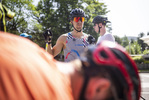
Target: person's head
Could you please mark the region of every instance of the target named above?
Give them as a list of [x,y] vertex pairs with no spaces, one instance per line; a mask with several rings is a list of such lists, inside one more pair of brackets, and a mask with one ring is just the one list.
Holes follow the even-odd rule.
[[105,26],[107,26],[105,25],[111,21],[108,21],[107,17],[99,16],[99,15],[95,17],[92,22],[94,25],[94,27],[93,27],[96,32],[101,34],[102,36],[106,31]]
[[21,33],[20,36],[23,37],[30,39],[32,38],[32,36],[27,34],[28,33]]
[[70,13],[70,20],[75,31],[80,32],[82,31],[83,26],[85,18],[85,13],[82,9],[78,8],[73,9]]
[[135,63],[130,57],[127,53],[124,48],[117,44],[109,41],[102,41],[97,47],[95,46],[90,46],[85,52],[81,58],[82,64],[82,68],[80,72],[83,76],[84,77],[84,81],[82,81],[82,86],[80,90],[79,99],[82,100],[86,99],[89,100],[139,100],[141,87],[140,82],[140,80],[136,64]]

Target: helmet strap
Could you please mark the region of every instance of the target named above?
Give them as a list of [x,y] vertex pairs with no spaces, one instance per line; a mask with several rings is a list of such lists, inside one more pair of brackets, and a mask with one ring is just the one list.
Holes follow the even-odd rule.
[[81,32],[83,30],[81,29],[82,30],[77,30],[74,26],[72,22],[73,29],[74,28],[77,32]]
[[98,25],[98,29],[99,29],[98,33],[100,34],[100,29],[103,28],[99,26],[99,23]]
[[[81,91],[80,90],[79,100],[87,100],[85,98],[85,94],[87,86],[89,82],[90,78],[85,72],[84,74],[84,80]],[[82,66],[84,70],[86,67],[82,61]]]
[[84,78],[84,82],[82,86],[82,91],[81,89],[79,100],[85,100],[85,94],[87,86],[89,82],[89,78],[90,77],[84,76],[85,80]]

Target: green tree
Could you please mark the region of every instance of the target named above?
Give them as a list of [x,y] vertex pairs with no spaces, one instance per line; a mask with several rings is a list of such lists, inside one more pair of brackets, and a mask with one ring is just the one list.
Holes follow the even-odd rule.
[[129,45],[128,45],[125,47],[127,52],[132,55],[136,54],[135,53],[135,48],[133,46]]
[[144,36],[145,34],[143,32],[138,35],[139,36],[137,42],[138,40],[138,44],[140,44],[142,48],[141,50],[142,52],[149,46],[145,43],[144,42],[144,41],[140,39],[140,38]]
[[118,44],[122,44],[122,40],[119,36],[115,35],[114,36],[115,40]]
[[122,44],[120,44],[124,47],[126,47],[129,43],[129,41],[127,37],[125,35],[122,39]]
[[140,38],[144,36],[146,35],[142,32],[138,35]]
[[126,49],[130,54],[130,48],[131,50],[131,54],[141,54],[141,47],[136,40],[135,42],[130,45],[128,45],[127,44]]
[[35,7],[32,3],[34,1],[30,0],[3,0],[3,4],[8,7],[11,11],[15,12],[16,15],[15,16],[11,21],[7,21],[6,25],[7,29],[7,32],[10,32],[16,34],[20,35],[18,34],[25,32],[30,33],[31,28],[30,30],[30,28],[31,24],[30,24],[32,20],[31,20],[33,13],[37,13],[34,11]]

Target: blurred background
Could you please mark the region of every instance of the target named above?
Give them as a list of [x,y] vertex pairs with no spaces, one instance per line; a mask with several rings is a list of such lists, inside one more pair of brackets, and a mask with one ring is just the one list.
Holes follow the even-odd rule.
[[128,52],[132,55],[140,55],[149,53],[148,50],[149,49],[148,44],[147,44],[142,40],[139,38],[149,35],[149,15],[147,10],[149,9],[148,3],[149,1],[147,0],[121,0],[123,1],[117,0],[2,0],[2,4],[8,7],[12,11],[16,13],[15,17],[10,21],[6,21],[7,31],[13,34],[17,34],[18,35],[22,33],[27,33],[32,36],[32,41],[36,43],[40,46],[44,48],[45,48],[45,44],[44,39],[42,34],[47,28],[51,28],[53,35],[52,44],[54,45],[57,39],[60,35],[68,32],[72,30],[72,27],[69,20],[69,15],[71,10],[75,8],[81,8],[85,11],[86,15],[85,21],[83,29],[85,33],[93,35],[96,39],[96,41],[98,36],[99,35],[94,32],[92,22],[93,18],[97,15],[102,15],[107,16],[111,23],[107,25],[107,31],[112,34],[113,34],[117,42],[118,43],[125,47]]

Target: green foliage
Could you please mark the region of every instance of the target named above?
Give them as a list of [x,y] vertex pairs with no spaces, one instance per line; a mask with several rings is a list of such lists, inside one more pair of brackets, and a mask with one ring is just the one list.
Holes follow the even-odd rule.
[[138,35],[139,36],[138,39],[138,43],[141,45],[142,49],[140,50],[144,51],[146,48],[147,47],[149,46],[145,43],[144,42],[144,41],[140,39],[140,38],[144,36],[145,34],[143,32]]
[[138,64],[140,64],[144,62],[145,60],[141,57],[143,56],[135,56],[131,58]]
[[148,51],[147,49],[143,51],[143,54],[149,54],[149,49]]
[[144,58],[141,56],[136,56],[131,58],[137,63],[135,64],[149,64],[149,60],[142,59]]
[[122,44],[120,44],[124,47],[126,47],[129,43],[129,41],[127,37],[125,35],[122,39]]
[[3,3],[6,6],[12,11],[15,12],[15,16],[11,21],[7,21],[6,25],[7,27],[7,32],[10,32],[18,35],[24,32],[29,33],[30,33],[31,28],[30,30],[29,27],[30,26],[32,26],[28,23],[31,21],[31,16],[33,15],[35,7],[32,3],[34,1],[30,0],[4,0]]
[[118,44],[122,44],[122,39],[119,37],[115,35],[114,36],[115,40]]
[[135,53],[135,48],[134,48],[129,45],[125,47],[127,52],[129,52],[129,54],[134,55]]
[[126,46],[126,50],[130,53],[130,48],[131,50],[131,54],[141,54],[141,47],[138,43],[137,41],[133,43],[131,43],[131,44]]
[[144,60],[145,65],[146,64],[149,64],[149,60]]

